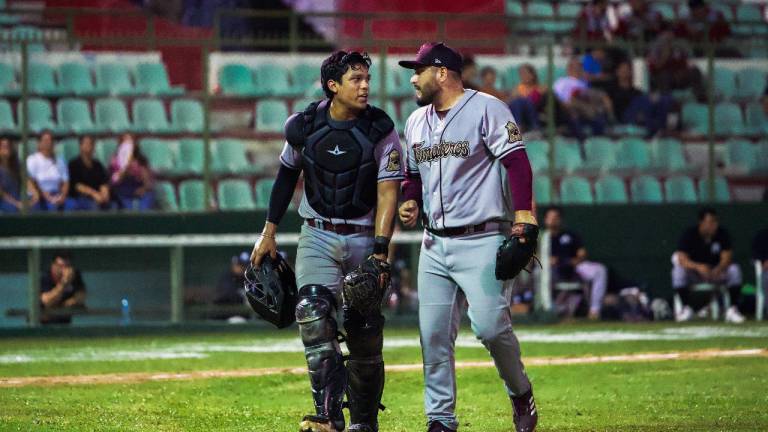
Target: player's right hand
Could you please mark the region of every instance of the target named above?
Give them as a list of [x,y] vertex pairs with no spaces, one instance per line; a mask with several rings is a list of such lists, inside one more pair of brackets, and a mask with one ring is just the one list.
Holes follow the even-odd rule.
[[411,228],[415,227],[418,219],[419,213],[419,208],[418,204],[416,200],[408,200],[401,204],[399,208],[399,215],[400,219],[404,226]]
[[276,241],[273,237],[268,237],[261,235],[255,244],[250,259],[254,267],[259,268],[265,255],[269,254],[271,258],[276,259],[277,257],[277,246]]

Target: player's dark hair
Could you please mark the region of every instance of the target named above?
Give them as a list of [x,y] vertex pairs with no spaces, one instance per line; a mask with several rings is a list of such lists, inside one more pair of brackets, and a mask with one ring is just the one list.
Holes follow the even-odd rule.
[[93,138],[91,135],[86,134],[82,135],[81,135],[78,142],[81,146],[86,139],[91,139],[93,142]]
[[70,262],[71,262],[72,258],[72,256],[70,252],[63,250],[58,250],[53,253],[52,257],[51,262],[55,262],[59,258],[65,261]]
[[715,217],[717,217],[717,213],[715,209],[711,207],[704,207],[699,210],[698,215],[698,220],[699,222],[703,221],[706,217],[706,216],[711,215]]
[[548,214],[550,211],[554,211],[558,213],[562,218],[563,214],[563,208],[559,206],[555,205],[545,208],[544,215]]
[[8,158],[6,161],[0,160],[0,168],[4,168],[8,171],[10,176],[18,183],[20,182],[20,164],[18,156],[16,147],[12,139],[8,135],[3,135],[0,139],[0,141],[4,140],[8,140],[10,148],[10,153]]
[[340,50],[333,53],[327,58],[323,62],[321,66],[321,79],[323,91],[328,99],[332,99],[335,95],[328,86],[328,81],[331,80],[341,83],[342,77],[349,69],[357,70],[361,67],[370,68],[372,62],[367,53],[363,52],[352,51],[348,52]]
[[539,79],[538,74],[534,66],[529,63],[525,63],[521,65],[520,64],[519,69],[523,69],[528,70],[528,72],[532,75],[534,82],[535,85],[539,85]]
[[462,55],[462,70],[468,67],[476,66],[476,63],[473,55],[469,54],[466,54]]

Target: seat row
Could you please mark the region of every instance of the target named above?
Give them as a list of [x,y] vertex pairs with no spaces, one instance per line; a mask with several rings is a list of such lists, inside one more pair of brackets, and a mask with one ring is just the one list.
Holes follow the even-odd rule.
[[[157,62],[146,62],[137,64],[133,70],[123,63],[109,62],[95,64],[93,72],[87,63],[74,61],[61,64],[57,69],[46,63],[34,62],[29,63],[27,73],[27,83],[30,94],[53,97],[71,95],[82,96],[119,95],[179,95],[185,92],[182,86],[171,86],[165,64]],[[0,95],[17,96],[21,94],[20,71],[15,70],[12,65],[0,62]]]
[[[212,204],[220,210],[245,210],[266,209],[269,204],[269,198],[274,182],[273,178],[267,178],[256,181],[253,189],[247,180],[239,179],[230,179],[218,181],[215,188],[212,188]],[[161,209],[167,211],[182,211],[189,212],[206,210],[205,193],[205,183],[197,178],[180,182],[178,186],[178,193],[173,183],[166,181],[158,182],[155,189]]]
[[[715,105],[714,110],[714,131],[716,135],[768,135],[768,116],[759,102],[748,103],[744,112],[739,104],[728,102],[722,102]],[[705,104],[693,102],[686,102],[682,108],[682,116],[683,128],[691,133],[699,135],[707,135],[709,131],[709,107]]]
[[627,182],[618,176],[610,175],[603,176],[592,182],[583,176],[563,176],[556,188],[550,177],[545,175],[539,175],[534,177],[534,192],[537,203],[544,204],[560,203],[565,204],[629,204],[691,203],[715,201],[720,202],[730,202],[731,195],[727,181],[722,177],[716,177],[715,181],[714,200],[709,199],[709,184],[707,178],[702,178],[697,181],[686,175],[671,176],[662,181],[653,176],[645,175],[631,178],[627,188]]

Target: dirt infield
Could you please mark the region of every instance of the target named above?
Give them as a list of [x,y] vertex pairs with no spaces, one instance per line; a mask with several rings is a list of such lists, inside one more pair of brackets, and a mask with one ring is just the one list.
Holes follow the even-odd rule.
[[[0,388],[34,386],[77,385],[120,384],[134,384],[148,382],[179,380],[190,380],[218,378],[254,377],[284,374],[302,375],[307,373],[305,367],[271,368],[195,371],[180,373],[123,373],[88,375],[42,376],[32,377],[0,377]],[[546,366],[630,362],[650,362],[680,360],[695,360],[728,357],[768,357],[768,349],[744,349],[742,350],[706,350],[685,352],[647,353],[624,355],[569,357],[532,357],[523,359],[526,366]],[[423,368],[421,364],[386,365],[386,370],[393,372],[419,371]],[[461,369],[476,368],[489,368],[494,366],[490,360],[486,362],[457,362],[456,367]]]

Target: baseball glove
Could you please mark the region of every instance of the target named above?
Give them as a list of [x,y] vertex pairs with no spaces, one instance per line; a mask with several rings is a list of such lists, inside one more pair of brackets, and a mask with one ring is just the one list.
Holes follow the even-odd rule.
[[371,256],[354,270],[345,276],[342,289],[342,297],[345,306],[353,308],[359,312],[364,316],[372,316],[378,314],[390,285],[391,268],[387,262]]
[[505,240],[499,248],[497,252],[495,274],[497,280],[507,280],[516,277],[522,269],[526,268],[534,256],[537,246],[539,230],[538,226],[530,224],[523,223],[521,229],[516,229],[517,233],[512,234],[509,239]]

